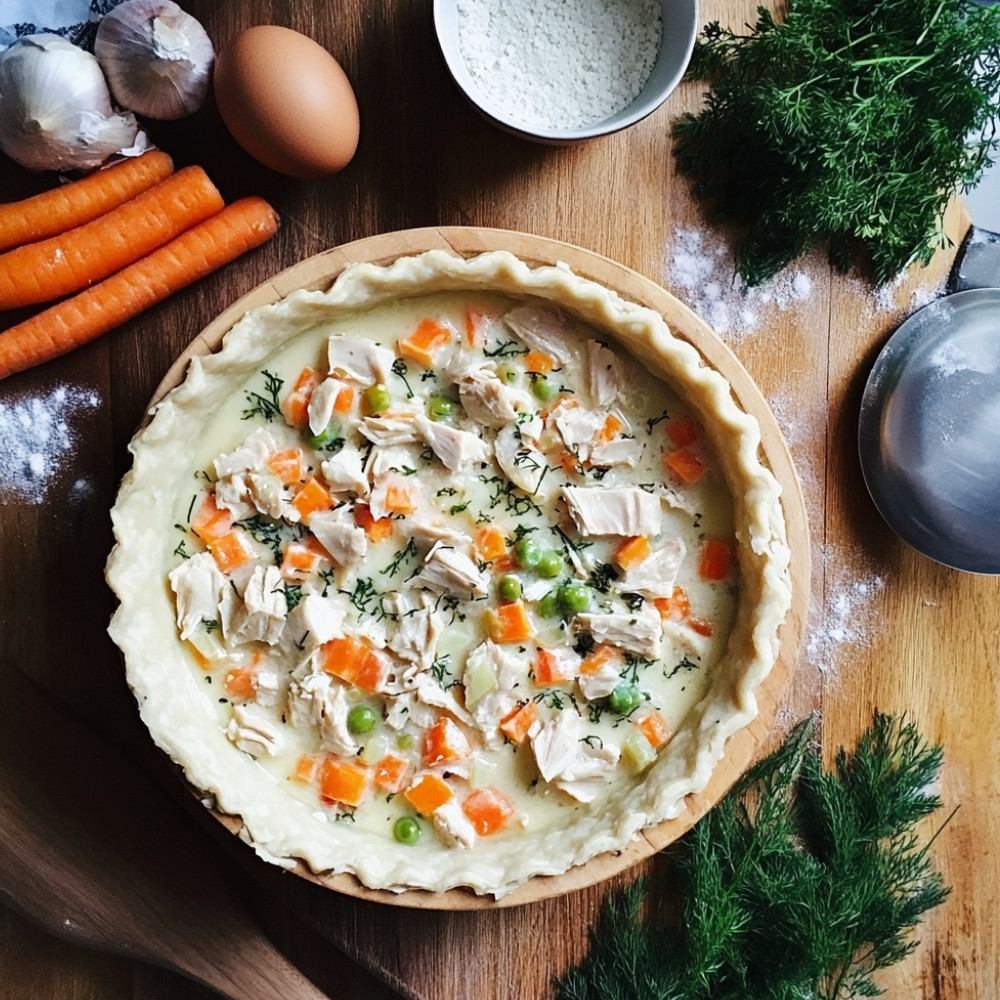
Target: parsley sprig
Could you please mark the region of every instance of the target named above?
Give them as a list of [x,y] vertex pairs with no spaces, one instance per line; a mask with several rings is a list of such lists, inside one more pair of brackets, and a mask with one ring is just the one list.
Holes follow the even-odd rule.
[[607,900],[587,958],[559,982],[559,1000],[790,1000],[836,1000],[880,994],[873,974],[905,957],[916,945],[911,933],[925,912],[941,903],[949,891],[929,864],[929,844],[922,846],[914,826],[942,805],[930,790],[942,763],[941,748],[924,745],[913,724],[878,713],[852,754],[841,749],[830,772],[824,772],[809,720],[797,727],[780,749],[749,770],[733,790],[663,857],[670,868],[670,895],[682,886],[681,919],[639,917],[653,893],[650,880],[640,880]]
[[843,272],[858,262],[881,284],[895,277],[912,259],[926,264],[937,245],[944,245],[943,213],[957,187],[974,185],[993,156],[993,107],[1000,84],[1000,7],[983,7],[969,0],[788,0],[787,16],[780,23],[763,7],[746,35],[710,22],[696,44],[688,75],[709,81],[711,88],[699,113],[682,115],[673,125],[677,166],[692,181],[695,194],[715,203],[718,216],[747,228],[737,255],[737,271],[749,286],[765,281],[816,243],[828,243],[831,261]]

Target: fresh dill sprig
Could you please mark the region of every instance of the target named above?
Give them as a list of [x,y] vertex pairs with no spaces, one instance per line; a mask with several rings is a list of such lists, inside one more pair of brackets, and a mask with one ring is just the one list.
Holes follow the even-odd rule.
[[809,720],[799,725],[777,751],[750,769],[727,796],[662,857],[669,864],[671,893],[680,885],[680,920],[645,918],[654,892],[650,879],[638,879],[622,893],[608,896],[585,960],[558,982],[558,1000],[840,1000],[881,994],[873,974],[905,957],[917,945],[912,933],[924,913],[942,902],[948,893],[914,827],[941,806],[931,789],[941,767],[942,748],[924,744],[913,724],[879,713],[852,753],[838,752],[831,772],[824,772]]
[[746,227],[735,263],[748,286],[765,281],[816,243],[828,245],[831,262],[843,272],[854,262],[869,270],[878,285],[893,279],[912,259],[927,264],[937,246],[944,245],[943,212],[958,188],[975,185],[994,153],[994,107],[1000,84],[1000,9],[961,0],[788,0],[786,17],[779,23],[766,8],[758,8],[756,23],[743,35],[711,21],[697,40],[688,75],[710,83],[701,111],[680,116],[672,125],[678,169],[691,180],[695,194],[713,204],[717,218]]

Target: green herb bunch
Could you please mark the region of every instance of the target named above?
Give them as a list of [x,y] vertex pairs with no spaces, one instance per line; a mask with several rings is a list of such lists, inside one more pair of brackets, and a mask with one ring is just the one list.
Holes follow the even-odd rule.
[[747,230],[737,250],[737,271],[748,285],[760,284],[817,243],[827,243],[832,263],[844,273],[856,262],[880,284],[890,280],[914,259],[924,264],[945,241],[943,211],[958,188],[975,185],[994,152],[994,103],[1000,84],[1000,7],[983,7],[970,0],[788,0],[787,16],[779,24],[766,8],[758,8],[756,23],[742,36],[711,21],[697,40],[688,75],[711,84],[702,109],[673,122],[674,152],[679,170],[691,180],[695,194],[713,205],[718,221],[733,221]]
[[900,960],[916,946],[911,934],[924,912],[941,903],[948,894],[914,828],[942,804],[928,789],[940,772],[941,748],[925,746],[913,726],[879,713],[852,755],[840,750],[832,772],[824,772],[818,751],[811,745],[812,721],[800,724],[779,750],[749,770],[734,789],[664,856],[671,866],[671,892],[680,889],[680,920],[666,921],[639,916],[656,901],[647,881],[640,880],[606,901],[588,956],[558,984],[559,1000],[839,1000],[880,994],[872,974]]

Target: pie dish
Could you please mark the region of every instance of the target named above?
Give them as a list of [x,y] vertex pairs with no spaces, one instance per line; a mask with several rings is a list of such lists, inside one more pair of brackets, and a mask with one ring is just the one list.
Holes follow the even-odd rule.
[[263,857],[343,888],[345,878],[375,893],[507,898],[534,881],[629,852],[642,833],[684,815],[727,762],[728,742],[759,718],[758,696],[775,672],[793,604],[794,567],[780,482],[765,462],[759,419],[736,401],[731,383],[656,312],[557,261],[540,265],[501,248],[466,254],[429,249],[345,266],[328,288],[294,290],[245,313],[227,331],[218,352],[192,355],[184,379],[161,399],[131,445],[133,460],[112,513],[116,539],[106,576],[120,603],[110,626],[146,726],[188,781]]

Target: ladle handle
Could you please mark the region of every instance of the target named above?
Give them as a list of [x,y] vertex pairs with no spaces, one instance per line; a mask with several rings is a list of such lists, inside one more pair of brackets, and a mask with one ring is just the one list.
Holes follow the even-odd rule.
[[972,225],[968,231],[956,255],[949,280],[949,291],[954,292],[977,288],[989,288],[1000,287],[1000,234]]

